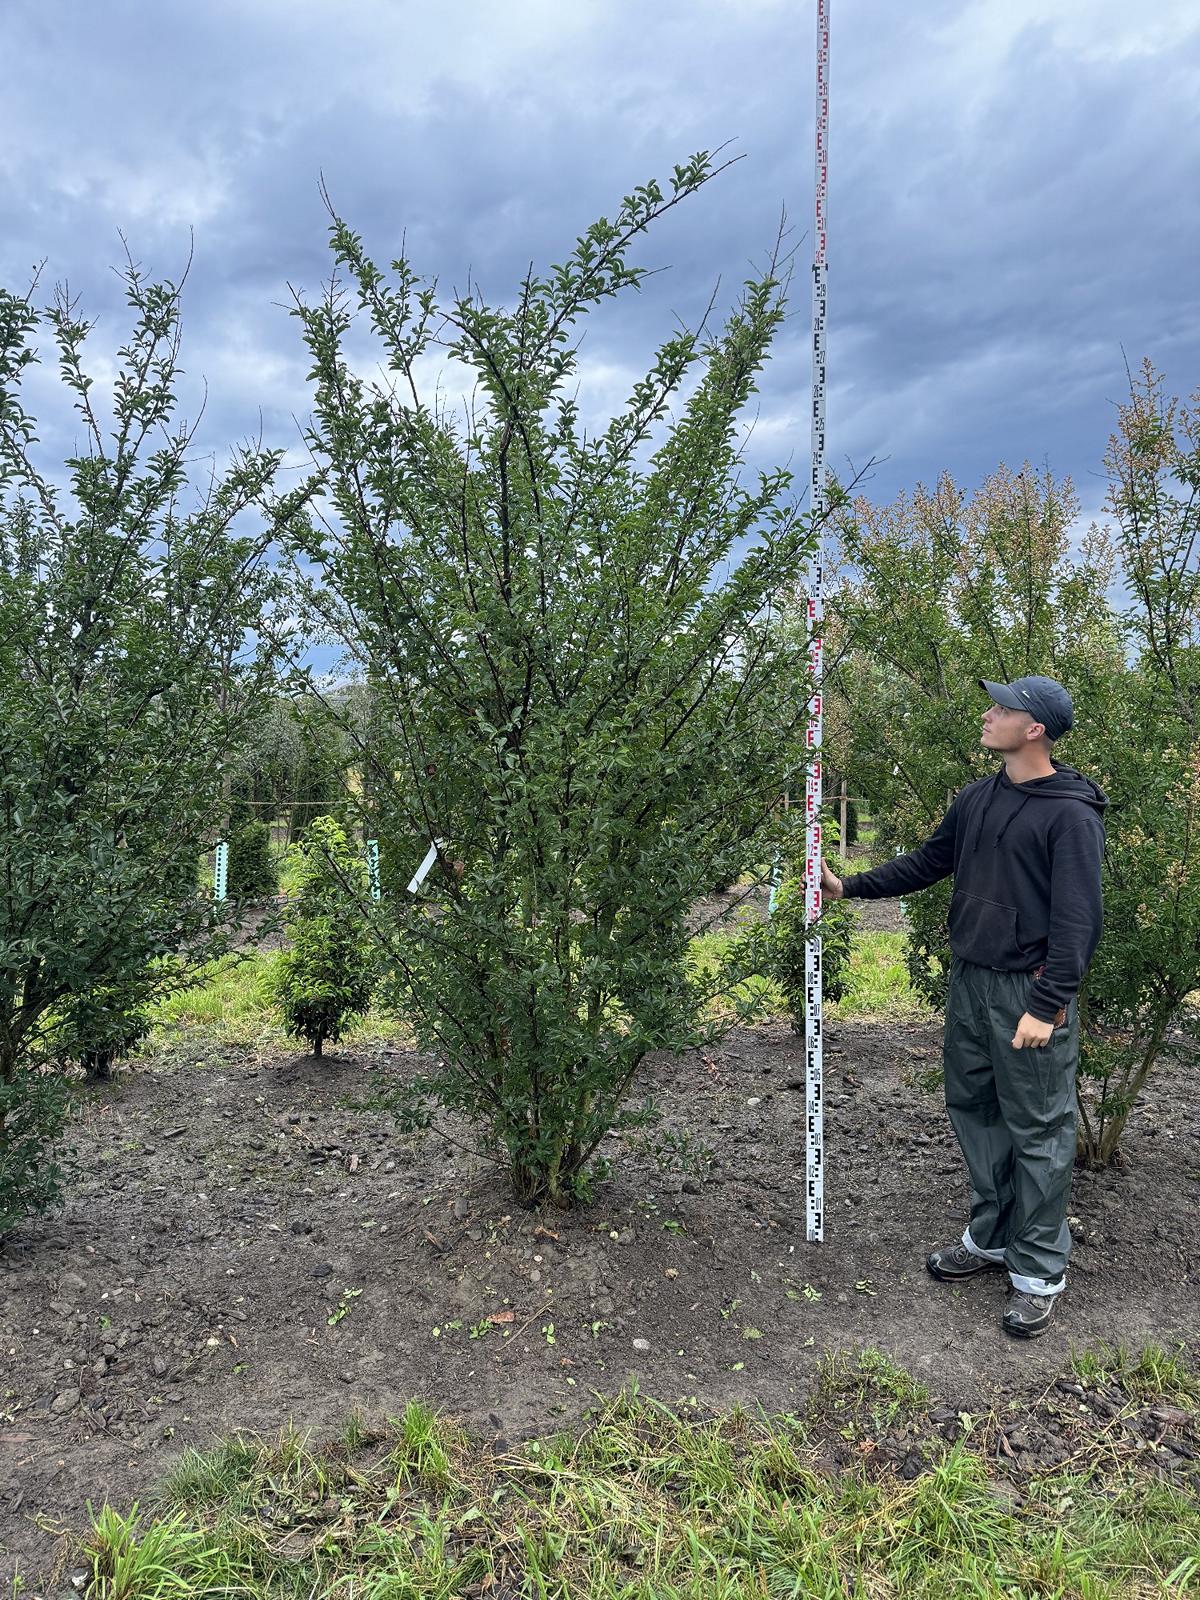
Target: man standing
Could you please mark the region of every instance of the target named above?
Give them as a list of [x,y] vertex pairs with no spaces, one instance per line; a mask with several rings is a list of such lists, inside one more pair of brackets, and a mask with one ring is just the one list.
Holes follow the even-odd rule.
[[1045,1332],[1062,1289],[1071,1243],[1067,1214],[1075,1150],[1075,1080],[1079,1045],[1076,994],[1098,942],[1102,924],[1101,869],[1106,797],[1094,782],[1050,758],[1054,742],[1073,726],[1073,703],[1063,686],[1045,676],[1028,676],[1005,685],[979,680],[993,702],[983,714],[981,744],[1004,758],[1001,770],[960,790],[938,828],[919,849],[841,882],[822,861],[823,894],[870,899],[909,894],[954,874],[948,922],[952,959],[944,1036],[945,1102],[972,1181],[970,1220],[960,1242],[932,1251],[926,1265],[936,1279],[953,1282],[1004,1266],[1011,1280],[1001,1325],[1012,1335],[1029,1338]]

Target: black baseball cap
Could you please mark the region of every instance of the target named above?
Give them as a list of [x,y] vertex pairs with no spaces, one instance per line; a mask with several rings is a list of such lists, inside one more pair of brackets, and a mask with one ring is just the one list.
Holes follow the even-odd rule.
[[1073,704],[1070,694],[1061,684],[1048,677],[1036,675],[1020,678],[1007,685],[980,679],[980,684],[995,703],[1009,709],[1025,711],[1045,727],[1047,736],[1055,741],[1073,727]]

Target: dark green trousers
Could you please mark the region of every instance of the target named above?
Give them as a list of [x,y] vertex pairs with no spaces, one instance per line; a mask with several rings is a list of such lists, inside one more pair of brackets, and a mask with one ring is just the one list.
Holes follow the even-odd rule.
[[1014,1050],[1010,1042],[1028,1002],[1033,975],[993,970],[953,958],[943,1042],[947,1110],[967,1165],[971,1183],[971,1212],[964,1243],[978,1254],[1004,1262],[1016,1287],[1035,1293],[1060,1292],[1072,1243],[1067,1216],[1076,1142],[1075,1078],[1078,1061],[1078,1019],[1075,1001],[1068,1007],[1066,1020],[1044,1047]]

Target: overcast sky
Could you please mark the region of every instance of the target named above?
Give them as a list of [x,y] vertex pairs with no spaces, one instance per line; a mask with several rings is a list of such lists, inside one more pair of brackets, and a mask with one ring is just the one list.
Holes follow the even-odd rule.
[[[121,232],[149,271],[175,274],[196,242],[186,302],[185,366],[209,385],[205,439],[230,442],[263,424],[269,443],[295,444],[294,415],[307,411],[304,356],[285,302],[288,282],[314,291],[329,271],[320,172],[338,208],[384,261],[405,234],[415,266],[461,286],[469,269],[492,298],[508,294],[526,265],[561,259],[576,234],[633,186],[699,149],[729,141],[746,158],[669,219],[643,245],[640,262],[671,269],[603,313],[586,339],[586,405],[618,401],[676,317],[694,322],[719,278],[729,293],[764,255],[786,205],[806,267],[811,238],[815,0],[526,0],[417,6],[397,0],[4,0],[0,15],[0,281],[20,289],[39,260],[103,316],[101,347],[123,329],[110,266],[121,258]],[[837,469],[879,457],[870,491],[881,498],[946,469],[967,486],[999,462],[1031,459],[1074,477],[1086,511],[1101,503],[1100,462],[1128,359],[1151,355],[1179,391],[1200,386],[1200,9],[1195,0],[1107,0],[832,0],[830,235],[829,456]],[[763,394],[753,452],[808,467],[809,303],[805,270]]]

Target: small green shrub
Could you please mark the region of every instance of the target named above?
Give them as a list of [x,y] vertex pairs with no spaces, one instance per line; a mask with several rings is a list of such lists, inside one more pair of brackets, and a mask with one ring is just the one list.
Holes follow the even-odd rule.
[[271,848],[270,828],[266,823],[251,819],[230,830],[228,869],[228,893],[231,898],[256,903],[272,898],[279,893],[279,875],[277,863]]
[[292,944],[280,956],[271,981],[274,996],[289,1032],[309,1043],[313,1056],[321,1057],[325,1041],[338,1041],[349,1022],[368,1011],[374,988],[373,948],[364,911],[367,889],[365,866],[340,825],[327,816],[314,819],[300,847],[301,863],[296,876],[296,899],[288,917]]
[[102,985],[72,999],[67,1010],[62,1031],[57,1037],[55,1054],[62,1060],[79,1062],[89,1079],[104,1081],[110,1079],[113,1063],[129,1054],[149,1033],[151,1020],[146,1004],[151,985]]
[[844,847],[856,844],[859,838],[859,816],[857,802],[848,799],[846,809],[846,836],[842,842]]
[[47,1068],[21,1066],[8,1081],[0,1077],[0,1240],[25,1216],[45,1214],[59,1205],[67,1174],[63,1158],[71,1153],[55,1150],[71,1107],[71,1090],[63,1076]]
[[[804,884],[802,869],[789,875],[781,887],[770,926],[771,975],[784,995],[794,1032],[803,1033],[805,1025],[805,951],[810,932],[819,931],[822,939],[822,966],[824,997],[833,1003],[841,1000],[848,990],[850,953],[856,921],[852,906],[846,901],[826,901],[819,923],[811,930],[806,927]],[[830,858],[831,869],[840,876],[847,868],[836,858]]]

